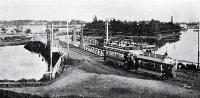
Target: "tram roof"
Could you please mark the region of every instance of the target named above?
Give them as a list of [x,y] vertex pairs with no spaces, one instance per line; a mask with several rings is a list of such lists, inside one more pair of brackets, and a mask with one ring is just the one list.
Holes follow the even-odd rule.
[[109,47],[106,47],[106,50],[117,52],[122,53],[128,53],[129,51],[121,49]]
[[93,45],[89,45],[89,46],[100,49],[105,50],[105,48],[100,46]]
[[137,58],[141,59],[152,62],[164,64],[169,64],[171,63],[164,62],[164,59],[154,58],[152,57],[140,56]]
[[160,60],[151,58],[152,59],[147,58],[139,57],[138,58],[143,60],[152,62],[166,64]]

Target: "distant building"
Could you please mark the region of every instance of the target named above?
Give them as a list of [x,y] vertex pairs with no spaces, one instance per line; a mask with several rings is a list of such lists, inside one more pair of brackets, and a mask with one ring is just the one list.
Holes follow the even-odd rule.
[[182,23],[180,25],[181,28],[187,28],[187,25]]
[[197,29],[198,27],[198,23],[190,23],[186,24],[188,29]]
[[70,22],[71,25],[78,25],[82,24],[83,25],[87,23],[85,21],[77,20],[72,19]]

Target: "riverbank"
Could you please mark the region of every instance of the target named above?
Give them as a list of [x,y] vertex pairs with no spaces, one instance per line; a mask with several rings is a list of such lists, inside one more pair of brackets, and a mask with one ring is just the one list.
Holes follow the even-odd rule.
[[11,36],[9,37],[5,37],[4,39],[0,38],[0,46],[8,46],[17,45],[21,45],[25,44],[30,41],[30,38],[26,38],[25,36]]
[[0,41],[0,47],[5,46],[10,46],[19,45],[23,45],[30,41],[31,40],[24,40],[20,41],[7,41],[9,42],[5,41]]

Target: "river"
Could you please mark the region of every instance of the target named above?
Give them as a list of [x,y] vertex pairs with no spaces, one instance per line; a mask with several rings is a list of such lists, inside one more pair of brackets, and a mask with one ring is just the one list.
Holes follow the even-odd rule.
[[23,78],[28,79],[34,79],[38,80],[41,79],[44,73],[47,72],[47,64],[44,59],[42,62],[43,57],[41,55],[39,58],[39,54],[33,53],[29,51],[24,48],[24,45],[18,45],[16,46],[10,46],[0,47],[0,80],[5,80],[3,79],[12,80],[18,80]]
[[192,61],[193,62],[197,62],[198,60],[198,32],[194,32],[193,29],[190,29],[186,31],[181,31],[180,39],[178,41],[170,43],[168,42],[166,43],[155,52],[158,54],[164,54],[167,50],[167,52],[170,57],[182,60]]

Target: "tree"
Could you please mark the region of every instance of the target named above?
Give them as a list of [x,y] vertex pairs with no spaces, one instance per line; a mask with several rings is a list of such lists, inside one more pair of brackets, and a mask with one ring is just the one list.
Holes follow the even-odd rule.
[[3,31],[1,33],[5,34],[7,31],[5,27],[1,27],[1,31]]
[[93,20],[95,22],[97,22],[97,17],[96,14]]
[[31,33],[31,30],[30,29],[26,29],[25,33],[27,34]]
[[85,29],[84,30],[85,33],[83,34],[88,35],[104,35],[105,31],[105,22],[101,20],[97,20],[97,19],[96,15],[91,23],[87,23],[84,28],[87,28]]
[[[113,33],[111,34],[115,34],[132,35],[147,35],[152,36],[158,33],[164,32],[163,31],[167,33],[171,33],[171,32],[176,30],[178,33],[180,29],[181,29],[179,25],[171,23],[161,22],[157,20],[145,21],[135,22],[137,21],[122,21],[114,19],[111,19],[109,23],[109,32]],[[105,32],[105,21],[99,20],[98,21],[96,15],[91,23],[87,23],[84,28],[86,28],[88,29],[83,31],[89,33],[90,31],[90,34],[95,35],[103,35]]]
[[17,32],[15,33],[19,33],[23,31],[23,27],[18,25],[17,25],[15,29],[13,29]]

